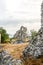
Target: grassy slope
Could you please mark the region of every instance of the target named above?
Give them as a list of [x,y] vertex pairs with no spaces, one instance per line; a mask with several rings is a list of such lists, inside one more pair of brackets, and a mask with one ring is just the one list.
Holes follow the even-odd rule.
[[15,58],[20,59],[23,49],[28,45],[28,43],[24,43],[22,44],[2,44],[4,50],[7,50],[9,53],[10,54]]
[[[27,46],[28,46],[28,43],[25,43],[21,44],[0,44],[2,47],[3,45],[3,49],[8,51],[9,53],[10,54],[14,57],[12,58],[20,59],[21,58],[23,49]],[[41,58],[36,60],[32,59],[31,58],[26,60],[25,63],[23,60],[24,65],[43,65],[43,57]]]

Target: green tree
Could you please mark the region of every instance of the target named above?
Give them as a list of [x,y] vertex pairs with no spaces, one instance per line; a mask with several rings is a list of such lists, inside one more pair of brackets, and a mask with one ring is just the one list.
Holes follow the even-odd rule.
[[1,27],[0,26],[0,30],[1,38],[1,42],[3,43],[9,40],[9,36],[6,31],[6,30]]
[[31,32],[31,39],[35,39],[34,38],[37,34],[38,33],[34,30],[29,31]]

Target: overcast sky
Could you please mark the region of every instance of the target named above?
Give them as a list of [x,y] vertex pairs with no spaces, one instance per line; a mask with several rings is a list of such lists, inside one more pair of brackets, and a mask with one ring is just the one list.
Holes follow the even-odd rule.
[[39,29],[41,24],[41,19],[40,21],[41,17],[41,4],[42,0],[0,0],[0,27],[4,27],[6,29],[9,34],[13,35],[20,27],[20,26],[24,25],[23,26],[27,27],[28,31],[30,31],[32,29],[38,30]]

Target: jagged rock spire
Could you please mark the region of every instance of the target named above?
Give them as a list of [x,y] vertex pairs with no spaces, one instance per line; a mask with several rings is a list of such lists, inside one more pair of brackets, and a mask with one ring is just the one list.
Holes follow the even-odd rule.
[[34,40],[33,38],[26,49],[25,47],[25,50],[23,52],[23,57],[26,58],[29,56],[32,56],[33,58],[37,58],[41,56],[43,57],[43,3],[42,1],[41,8],[41,28],[38,33],[34,38]]
[[43,3],[42,1],[41,8],[41,26],[43,29]]

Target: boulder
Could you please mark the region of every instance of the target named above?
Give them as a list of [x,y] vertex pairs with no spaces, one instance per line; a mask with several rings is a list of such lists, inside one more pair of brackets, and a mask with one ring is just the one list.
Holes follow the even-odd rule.
[[38,32],[39,33],[41,34],[37,34],[33,40],[31,40],[28,46],[28,47],[25,48],[23,52],[23,55],[27,57],[27,55],[29,55],[33,57],[34,58],[38,58],[39,56],[43,56],[43,37],[42,39],[43,34],[40,32],[42,31]]

